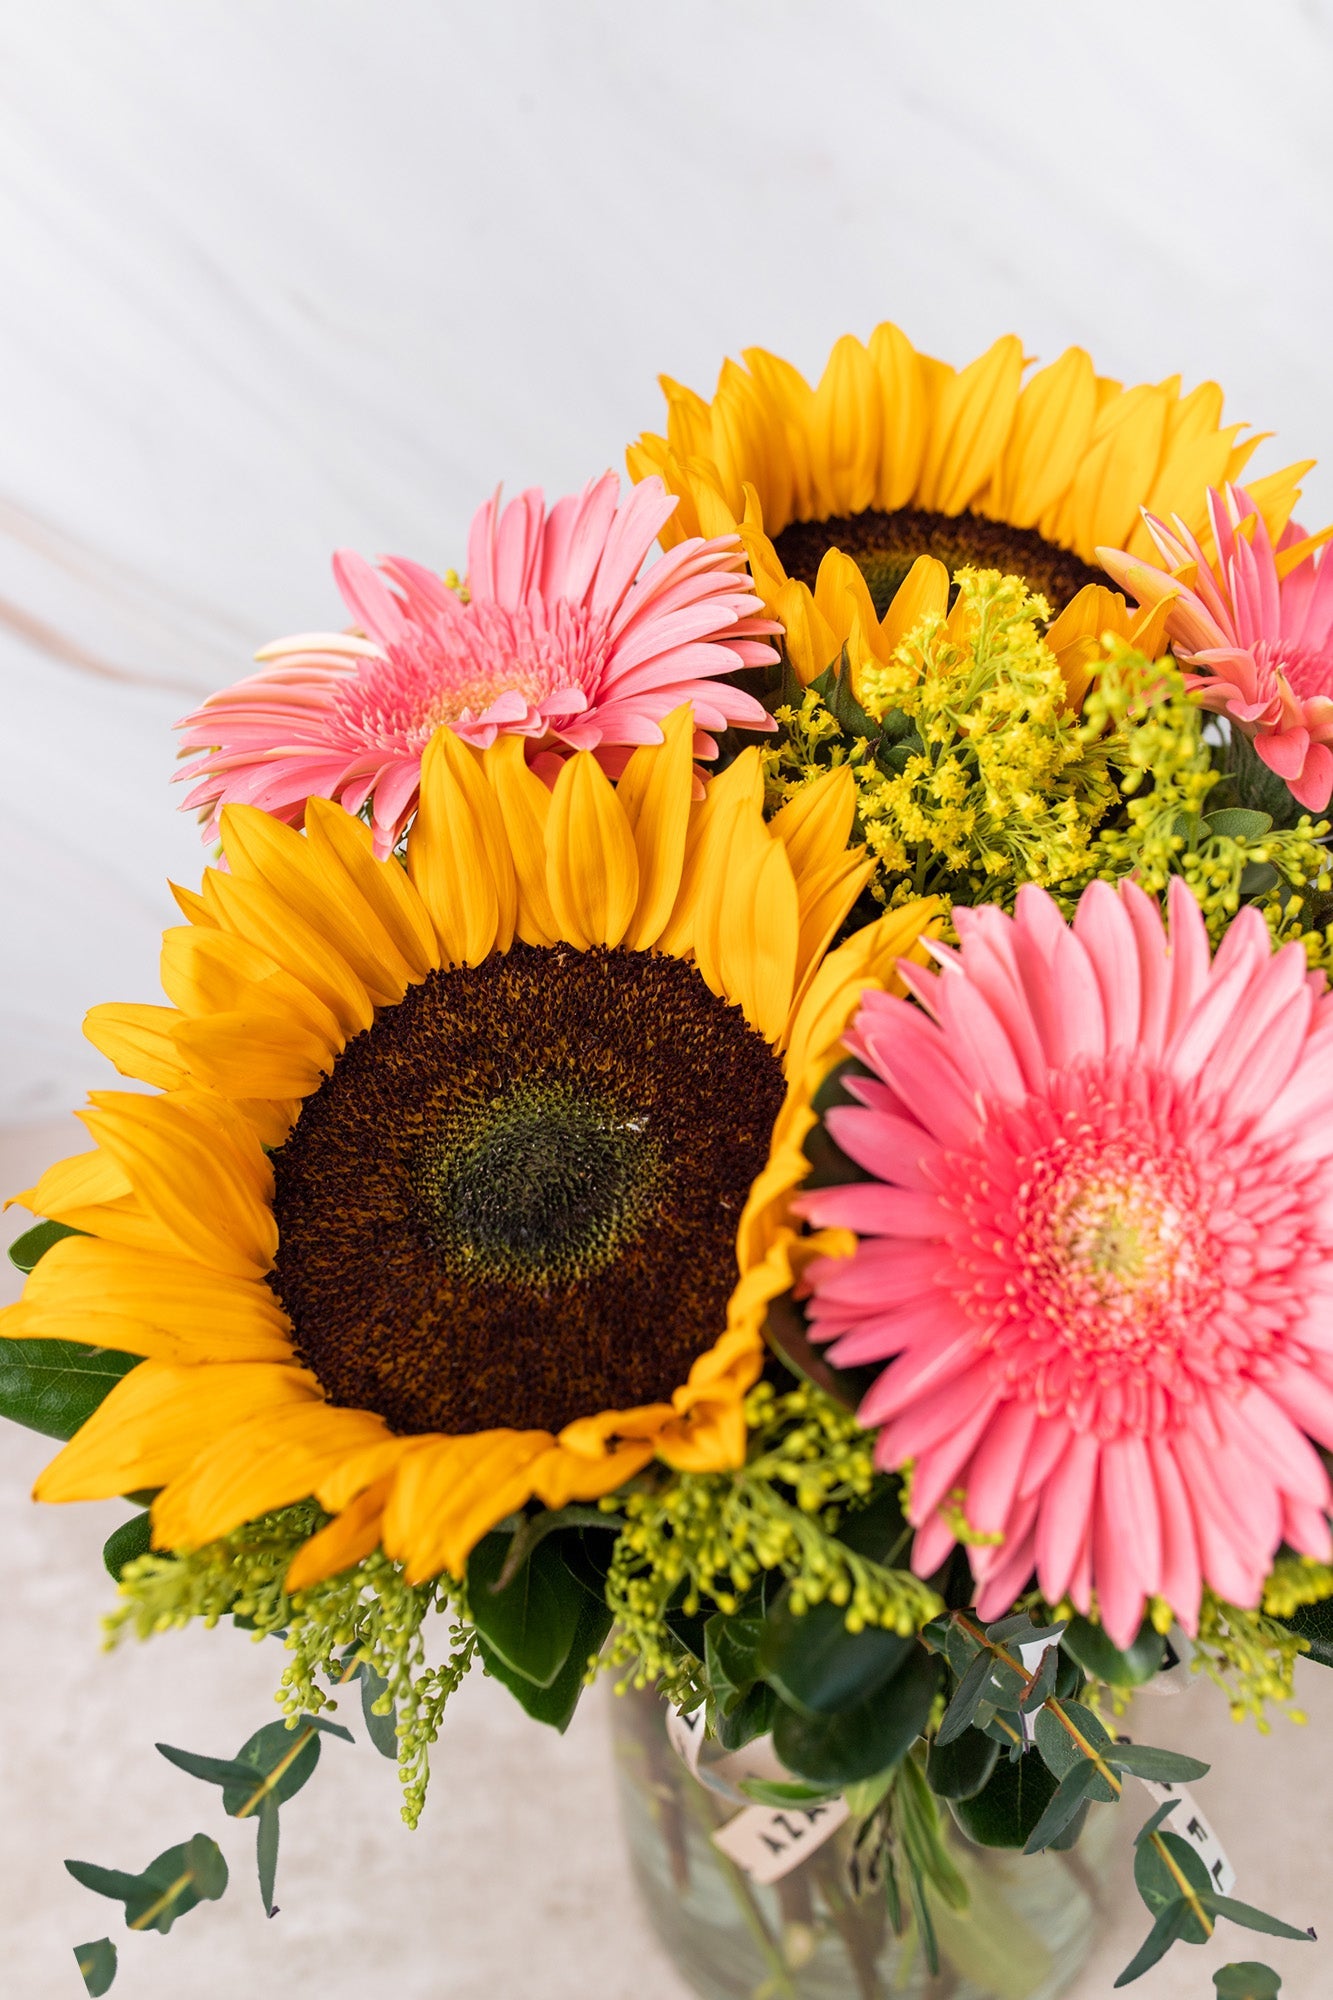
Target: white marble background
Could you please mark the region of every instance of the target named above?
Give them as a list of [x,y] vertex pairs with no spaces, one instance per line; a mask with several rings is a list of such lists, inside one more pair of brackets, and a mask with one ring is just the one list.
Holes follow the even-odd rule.
[[[327,557],[338,543],[457,561],[472,510],[496,483],[574,487],[658,419],[657,370],[709,389],[723,354],[766,343],[815,371],[838,333],[896,317],[919,343],[959,363],[1011,327],[1044,359],[1076,340],[1126,379],[1218,378],[1232,414],[1279,433],[1260,463],[1333,453],[1332,5],[1326,0],[932,0],[487,0],[12,0],[0,8],[0,1152],[8,1188],[78,1141],[66,1110],[104,1077],[77,1024],[95,999],[152,998],[167,873],[193,878],[201,852],[170,791],[172,717],[244,669],[255,644],[338,617]],[[598,1717],[590,1713],[562,1745],[521,1726],[496,1689],[469,1689],[443,1748],[436,1808],[415,1842],[397,1829],[388,1767],[354,1752],[289,1817],[282,1918],[266,1927],[249,1888],[133,1953],[116,1993],[473,2000],[499,1993],[667,2000],[679,1991],[627,1910]],[[147,1747],[155,1734],[227,1751],[264,1709],[268,1663],[214,1635],[98,1659],[100,1522],[89,1512],[38,1516],[22,1500],[41,1442],[0,1434],[8,1720],[0,1730],[0,1989],[8,2000],[49,2000],[80,1990],[67,1947],[115,1917],[62,1877],[66,1852],[137,1864],[201,1806]],[[1329,1928],[1330,1946],[1282,1956],[1292,2000],[1333,1992],[1333,1892],[1328,1867],[1333,1700],[1315,1677],[1316,1727],[1259,1745],[1195,1702],[1178,1735],[1227,1752],[1209,1798],[1242,1865],[1242,1890]],[[1139,1989],[1147,2000],[1204,1994],[1204,1955],[1180,1951]],[[1142,1925],[1131,1906],[1079,1997],[1102,1996]],[[1328,518],[1333,478],[1311,477],[1305,517]]]

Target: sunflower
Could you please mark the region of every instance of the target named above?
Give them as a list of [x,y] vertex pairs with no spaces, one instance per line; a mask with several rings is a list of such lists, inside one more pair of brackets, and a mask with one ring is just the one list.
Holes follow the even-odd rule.
[[656,1457],[677,1468],[722,1469],[744,1462],[744,1395],[761,1371],[766,1308],[819,1245],[786,1219],[813,1080],[826,1070],[863,989],[889,983],[933,907],[920,903],[829,947],[871,870],[852,849],[853,781],[838,771],[765,823],[759,751],[750,749],[694,801],[691,710],[682,706],[613,786],[589,751],[572,755],[549,792],[510,736],[479,752],[443,729],[429,743],[405,861],[375,858],[370,829],[328,801],[309,800],[303,833],[244,805],[221,815],[227,870],[206,872],[201,895],[177,891],[189,922],[164,936],[163,983],[172,1006],[95,1008],[88,1032],[119,1068],[160,1093],[96,1092],[84,1116],[96,1150],[53,1166],[21,1201],[78,1231],[47,1252],[0,1332],[96,1342],[143,1357],[41,1476],[36,1497],[67,1502],[152,1487],[155,1545],[194,1548],[267,1511],[313,1495],[332,1518],[298,1551],[289,1582],[305,1586],[383,1547],[416,1580],[461,1567],[480,1536],[532,1498],[552,1507],[609,1493]]
[[[813,680],[848,648],[853,675],[871,658],[884,662],[922,616],[945,611],[954,574],[964,565],[1016,575],[1048,602],[1054,618],[1048,637],[1077,701],[1104,630],[1151,651],[1161,643],[1160,619],[1133,619],[1094,564],[1099,544],[1152,554],[1141,507],[1207,534],[1206,489],[1236,479],[1260,439],[1239,440],[1242,425],[1221,426],[1222,390],[1208,381],[1182,396],[1179,377],[1130,388],[1097,375],[1088,353],[1073,347],[1023,385],[1025,358],[1017,336],[1004,336],[962,371],[916,351],[900,329],[885,322],[863,344],[849,334],[838,340],[816,389],[788,362],[758,348],[724,364],[712,403],[665,377],[667,436],[644,434],[626,456],[635,480],[658,474],[681,501],[660,539],[741,533],[758,595],[785,627],[789,658],[803,682]],[[1275,540],[1285,525],[1311,460],[1247,485]]]

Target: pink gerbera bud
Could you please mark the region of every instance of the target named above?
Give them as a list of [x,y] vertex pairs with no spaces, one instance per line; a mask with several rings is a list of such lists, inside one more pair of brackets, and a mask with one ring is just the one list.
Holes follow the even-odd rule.
[[470,530],[466,596],[404,557],[382,559],[377,569],[351,551],[334,556],[334,575],[356,626],[350,633],[305,635],[275,642],[258,655],[264,670],[215,695],[178,725],[187,749],[205,751],[179,774],[198,781],[184,803],[207,812],[206,835],[212,839],[222,806],[243,801],[298,824],[310,796],[339,800],[352,813],[369,803],[378,854],[392,852],[417,806],[421,753],[440,724],[481,748],[508,732],[528,738],[531,760],[552,770],[568,750],[591,749],[615,777],[635,745],[662,742],[661,720],[686,701],[694,706],[696,757],[716,756],[713,729],[774,727],[759,701],[720,677],[778,658],[761,637],[781,628],[762,616],[735,537],[685,540],[645,570],[648,550],[678,501],[653,477],[622,498],[613,472],[550,508],[534,488],[501,509],[498,495],[479,509]]
[[1034,1574],[1046,1599],[1097,1608],[1111,1638],[1127,1645],[1153,1595],[1195,1630],[1203,1583],[1234,1604],[1255,1606],[1280,1543],[1329,1561],[1329,1479],[1313,1442],[1333,1448],[1333,1003],[1296,942],[1275,952],[1258,911],[1242,910],[1212,959],[1199,905],[1179,878],[1171,884],[1169,931],[1155,903],[1134,884],[1091,884],[1070,927],[1044,890],[1024,887],[1013,919],[992,906],[954,911],[962,951],[938,949],[940,972],[900,967],[916,1001],[867,993],[846,1044],[871,1073],[847,1084],[859,1103],[826,1114],[832,1137],[869,1178],[804,1197],[807,1217],[856,1232],[855,1253],[811,1265],[811,1331],[840,1365],[886,1362],[859,1410],[884,1470],[910,1466],[915,1569],[933,1573],[963,1531],[984,1539],[969,1550],[983,1618],[1004,1612]]
[[1197,540],[1176,516],[1173,529],[1145,511],[1144,520],[1163,558],[1162,569],[1122,551],[1099,548],[1096,556],[1114,580],[1144,607],[1166,606],[1166,633],[1182,663],[1205,670],[1186,679],[1205,707],[1229,716],[1303,807],[1322,813],[1333,794],[1333,571],[1326,544],[1333,529],[1312,537],[1292,522],[1274,545],[1259,509],[1244,489],[1228,485],[1224,490],[1209,489],[1208,506],[1218,557],[1211,563]]

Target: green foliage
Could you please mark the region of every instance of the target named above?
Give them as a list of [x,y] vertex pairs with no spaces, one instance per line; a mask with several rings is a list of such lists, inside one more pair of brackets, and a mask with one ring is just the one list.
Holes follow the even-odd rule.
[[912,1644],[905,1660],[889,1680],[864,1698],[829,1714],[803,1714],[783,1704],[778,1710],[773,1732],[775,1752],[786,1767],[811,1783],[841,1789],[849,1783],[870,1778],[901,1761],[927,1724],[938,1686],[941,1664],[921,1646]]
[[985,1787],[994,1771],[1000,1752],[1000,1745],[976,1729],[967,1728],[944,1746],[937,1736],[929,1746],[926,1774],[933,1793],[947,1800],[961,1800],[973,1798]]
[[185,1843],[164,1851],[138,1876],[81,1861],[67,1860],[65,1866],[74,1879],[95,1893],[123,1902],[127,1927],[133,1931],[169,1932],[176,1920],[205,1900],[219,1899],[229,1883],[226,1863],[216,1843],[201,1832]]
[[486,1670],[502,1681],[530,1716],[562,1733],[569,1726],[583,1692],[595,1670],[596,1662],[611,1626],[611,1612],[579,1588],[577,1618],[564,1660],[549,1684],[543,1687],[513,1668],[483,1640],[478,1643]]
[[538,1688],[550,1688],[567,1659],[582,1615],[586,1594],[563,1562],[555,1539],[545,1539],[535,1546],[507,1581],[501,1582],[512,1537],[493,1532],[473,1549],[467,1568],[469,1616],[481,1636],[486,1663],[497,1661]]
[[1014,1760],[1001,1758],[988,1781],[973,1795],[949,1801],[952,1813],[963,1831],[979,1845],[997,1848],[1024,1848],[1056,1792],[1057,1781],[1038,1756],[1028,1753]]
[[118,1958],[115,1945],[106,1937],[74,1947],[77,1966],[89,1995],[98,2000],[108,1992],[116,1976]]
[[0,1337],[0,1416],[55,1439],[66,1441],[86,1422],[117,1383],[138,1364],[139,1357],[101,1347],[45,1338]]
[[400,1567],[378,1552],[355,1566],[293,1598],[283,1582],[294,1553],[327,1518],[311,1502],[272,1513],[186,1556],[146,1555],[128,1563],[121,1576],[121,1607],[106,1623],[111,1645],[130,1632],[142,1638],[200,1619],[210,1625],[229,1615],[260,1637],[282,1633],[289,1656],[278,1696],[288,1715],[316,1714],[337,1704],[334,1689],[346,1679],[348,1654],[365,1659],[384,1685],[377,1698],[396,1707],[400,1780],[404,1788],[403,1816],[411,1826],[419,1821],[429,1774],[429,1751],[437,1736],[447,1701],[468,1670],[478,1642],[475,1630],[456,1621],[448,1630],[449,1656],[439,1665],[426,1664],[426,1622],[458,1605],[456,1588],[446,1576],[421,1585],[407,1585]]
[[146,1509],[133,1515],[108,1537],[103,1548],[103,1562],[114,1581],[119,1582],[124,1566],[151,1551],[151,1517]]
[[[786,1609],[796,1617],[825,1602],[839,1608],[848,1634],[878,1626],[906,1637],[942,1608],[938,1595],[908,1571],[891,1566],[910,1541],[897,1510],[897,1498],[872,1465],[873,1440],[836,1401],[806,1382],[783,1394],[761,1381],[746,1400],[751,1436],[748,1464],[735,1473],[684,1473],[619,1497],[625,1525],[615,1545],[606,1579],[606,1600],[618,1624],[608,1653],[611,1664],[627,1667],[636,1686],[658,1681],[666,1693],[686,1697],[694,1687],[704,1644],[700,1621],[697,1640],[679,1638],[681,1619],[695,1620],[706,1603],[731,1616],[746,1601],[760,1576],[774,1572],[788,1579]],[[863,1516],[876,1555],[855,1546],[857,1523]]]
[[1279,1975],[1268,1966],[1254,1961],[1232,1963],[1216,1970],[1213,1975],[1217,2000],[1277,2000],[1282,1984]]
[[1101,1627],[1078,1615],[1069,1621],[1061,1639],[1062,1648],[1091,1676],[1115,1687],[1134,1687],[1150,1680],[1161,1668],[1165,1650],[1165,1639],[1147,1619],[1128,1649],[1122,1650],[1113,1645]]
[[8,1258],[23,1274],[29,1274],[50,1248],[63,1237],[83,1233],[57,1221],[42,1220],[23,1233],[8,1246]]
[[867,1699],[898,1673],[915,1643],[910,1636],[875,1626],[849,1634],[841,1607],[826,1601],[798,1614],[791,1607],[790,1592],[785,1590],[764,1620],[757,1653],[760,1671],[787,1705],[814,1719]]

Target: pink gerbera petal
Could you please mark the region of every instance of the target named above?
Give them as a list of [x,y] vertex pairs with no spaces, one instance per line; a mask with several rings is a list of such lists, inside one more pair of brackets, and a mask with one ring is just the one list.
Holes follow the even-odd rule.
[[504,733],[525,737],[530,761],[550,783],[570,749],[590,748],[615,775],[633,745],[659,743],[663,719],[687,701],[695,706],[696,756],[717,755],[709,729],[774,727],[760,703],[724,677],[778,657],[764,639],[781,628],[763,617],[735,537],[686,541],[644,569],[651,544],[676,504],[657,478],[647,478],[622,499],[612,472],[548,510],[535,488],[501,508],[498,493],[478,511],[470,530],[468,593],[458,592],[408,558],[384,558],[377,567],[350,551],[336,554],[333,572],[358,634],[305,634],[264,648],[262,671],[212,697],[178,725],[186,750],[200,752],[178,774],[193,783],[187,805],[206,811],[205,837],[214,838],[219,811],[229,802],[255,802],[297,824],[310,796],[339,799],[356,811],[369,803],[378,853],[391,852],[416,810],[421,755],[434,730],[445,723],[480,749]]
[[1218,553],[1211,563],[1199,543],[1178,524],[1176,533],[1144,511],[1164,566],[1158,568],[1121,550],[1098,549],[1097,556],[1114,580],[1146,608],[1170,594],[1165,630],[1181,663],[1207,669],[1187,682],[1205,706],[1227,714],[1254,743],[1258,755],[1288,786],[1298,804],[1322,813],[1333,795],[1333,600],[1333,563],[1327,542],[1311,549],[1283,575],[1284,557],[1307,539],[1295,523],[1288,527],[1275,550],[1257,505],[1241,487],[1209,492],[1209,511]]
[[[877,1464],[912,1468],[910,1511],[934,1570],[961,1515],[978,1534],[1003,1538],[971,1549],[982,1604],[997,1615],[1033,1572],[1047,1597],[1094,1605],[1113,1641],[1128,1645],[1151,1598],[1162,1595],[1191,1630],[1205,1583],[1231,1602],[1254,1606],[1280,1541],[1324,1550],[1333,1491],[1314,1444],[1333,1446],[1333,1298],[1333,1109],[1329,1103],[1329,1005],[1293,947],[1278,952],[1246,912],[1213,959],[1197,904],[1178,880],[1168,918],[1135,886],[1091,885],[1070,929],[1045,891],[1025,888],[1015,916],[959,912],[960,950],[914,981],[933,1011],[868,994],[846,1040],[873,1075],[857,1086],[864,1108],[837,1113],[840,1136],[870,1178],[807,1195],[805,1213],[857,1235],[855,1252],[808,1266],[810,1333],[844,1363],[885,1363],[861,1404],[861,1421],[878,1431]],[[941,1111],[941,1079],[966,1076],[967,1091],[951,1088]]]

